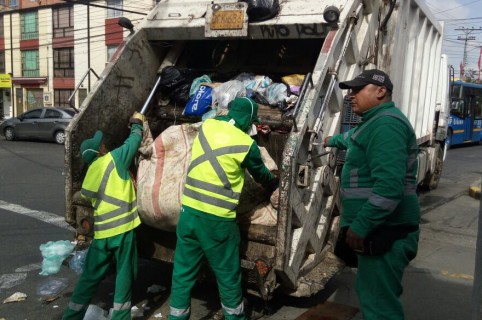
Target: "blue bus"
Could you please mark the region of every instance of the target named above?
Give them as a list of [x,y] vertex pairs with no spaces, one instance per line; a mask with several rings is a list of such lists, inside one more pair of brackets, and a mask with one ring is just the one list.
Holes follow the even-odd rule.
[[469,83],[458,80],[451,82],[451,104],[446,143],[449,148],[453,145],[468,143],[479,143],[482,138],[482,84]]

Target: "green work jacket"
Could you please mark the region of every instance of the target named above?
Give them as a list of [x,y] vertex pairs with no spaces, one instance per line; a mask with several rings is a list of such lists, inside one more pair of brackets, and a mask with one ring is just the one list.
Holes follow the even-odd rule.
[[418,147],[414,131],[410,123],[403,113],[392,102],[388,102],[371,109],[363,114],[362,120],[356,127],[345,133],[333,136],[329,141],[327,145],[347,150],[346,162],[343,167],[341,175],[342,227],[349,226],[358,235],[364,238],[373,230],[381,226],[394,225],[418,225],[420,220],[420,211],[418,199],[416,192],[418,163]]

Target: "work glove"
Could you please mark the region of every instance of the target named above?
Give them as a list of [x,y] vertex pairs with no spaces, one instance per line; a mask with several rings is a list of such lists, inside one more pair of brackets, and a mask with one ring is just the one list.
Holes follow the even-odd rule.
[[277,189],[279,184],[279,170],[272,170],[271,172],[274,176],[274,178],[264,185],[263,184],[263,188],[268,192],[271,193]]
[[136,124],[143,125],[146,119],[144,115],[136,111],[132,116],[129,121],[129,128],[131,124]]

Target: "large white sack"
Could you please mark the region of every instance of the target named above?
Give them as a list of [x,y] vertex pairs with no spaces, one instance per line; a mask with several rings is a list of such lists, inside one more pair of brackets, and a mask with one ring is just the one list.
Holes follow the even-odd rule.
[[[150,158],[142,159],[139,163],[137,175],[137,188],[138,208],[142,221],[148,225],[166,231],[174,231],[178,221],[184,184],[190,159],[192,143],[198,132],[201,123],[171,126],[160,134],[154,141],[148,153]],[[268,201],[270,196],[261,186],[254,182],[251,176],[246,171],[245,185],[242,192],[238,209],[238,218],[241,223],[247,223],[267,225],[275,225],[277,214]],[[277,170],[276,165],[267,152],[265,148],[260,147],[261,154],[269,170]]]

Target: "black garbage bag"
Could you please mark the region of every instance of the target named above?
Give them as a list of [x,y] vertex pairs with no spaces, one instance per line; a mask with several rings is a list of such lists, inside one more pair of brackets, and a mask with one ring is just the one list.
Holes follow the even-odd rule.
[[189,93],[192,81],[194,76],[192,70],[188,69],[181,69],[175,66],[165,66],[161,71],[160,77],[161,77],[159,86],[162,93],[178,104],[184,106],[189,99]]
[[160,84],[159,84],[162,91],[167,93],[168,92],[176,88],[187,81],[183,73],[177,67],[173,66],[167,66],[162,69],[160,75],[161,79]]
[[173,100],[179,105],[183,106],[184,107],[189,100],[190,99],[189,95],[191,84],[189,83],[184,83],[178,86],[168,94],[169,98]]
[[279,0],[240,0],[240,2],[246,2],[248,5],[247,13],[249,22],[258,22],[267,20],[272,18],[278,14],[280,9],[279,4]]

